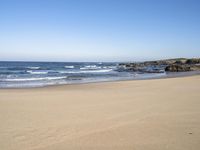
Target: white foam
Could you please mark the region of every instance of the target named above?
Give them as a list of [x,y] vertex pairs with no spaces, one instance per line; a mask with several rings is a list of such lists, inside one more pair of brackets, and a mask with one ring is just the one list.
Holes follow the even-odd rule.
[[33,74],[47,74],[49,72],[45,71],[27,71],[28,73]]
[[114,69],[118,67],[114,66],[105,66],[102,68],[106,69],[109,68],[110,69]]
[[65,68],[72,69],[75,67],[73,66],[65,66]]
[[84,67],[89,68],[94,68],[98,66],[94,65],[87,65]]
[[26,68],[36,70],[40,68],[41,67],[28,67]]
[[103,69],[101,70],[90,70],[80,71],[80,73],[103,73],[112,71],[112,69]]
[[101,66],[92,65],[88,65],[80,68],[82,70],[95,69],[101,69]]
[[66,73],[78,74],[79,73],[103,73],[112,71],[112,69],[104,69],[100,70],[87,70],[73,71],[60,71],[58,72],[62,74],[63,72],[63,74]]
[[60,77],[50,77],[36,78],[19,78],[7,79],[3,79],[0,81],[32,81],[45,80],[55,80],[64,79],[68,77],[66,76],[62,76]]

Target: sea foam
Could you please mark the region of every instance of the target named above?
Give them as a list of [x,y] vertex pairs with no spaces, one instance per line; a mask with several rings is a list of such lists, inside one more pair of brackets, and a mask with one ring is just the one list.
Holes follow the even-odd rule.
[[62,76],[60,77],[46,77],[32,78],[19,78],[5,79],[1,79],[0,81],[12,81],[10,82],[15,81],[17,81],[15,82],[20,81],[31,81],[46,80],[54,80],[65,79],[68,77],[66,76]]
[[65,66],[65,68],[69,69],[73,69],[75,67],[73,66]]

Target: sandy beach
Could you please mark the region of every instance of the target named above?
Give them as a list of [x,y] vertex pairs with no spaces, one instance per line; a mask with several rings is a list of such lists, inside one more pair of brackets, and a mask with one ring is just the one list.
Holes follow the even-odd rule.
[[41,88],[19,89],[0,89],[0,149],[3,150],[200,150],[200,75],[196,76],[162,79],[127,81],[110,82],[72,85],[55,86]]

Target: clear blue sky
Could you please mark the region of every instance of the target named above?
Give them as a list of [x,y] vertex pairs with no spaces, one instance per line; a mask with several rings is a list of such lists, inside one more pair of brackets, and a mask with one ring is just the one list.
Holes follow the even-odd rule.
[[0,60],[59,61],[136,61],[140,60],[169,58],[180,57],[200,57],[200,0],[15,0],[0,0]]

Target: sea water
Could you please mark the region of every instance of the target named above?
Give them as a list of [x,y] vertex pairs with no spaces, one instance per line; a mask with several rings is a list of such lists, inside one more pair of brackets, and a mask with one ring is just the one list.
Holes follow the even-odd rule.
[[166,74],[162,73],[140,73],[134,72],[118,71],[119,68],[118,63],[88,62],[0,62],[0,88],[13,88],[34,87],[38,87],[51,85],[70,84],[81,83],[100,82],[105,81],[128,80],[135,79],[150,78],[158,76],[162,76]]

